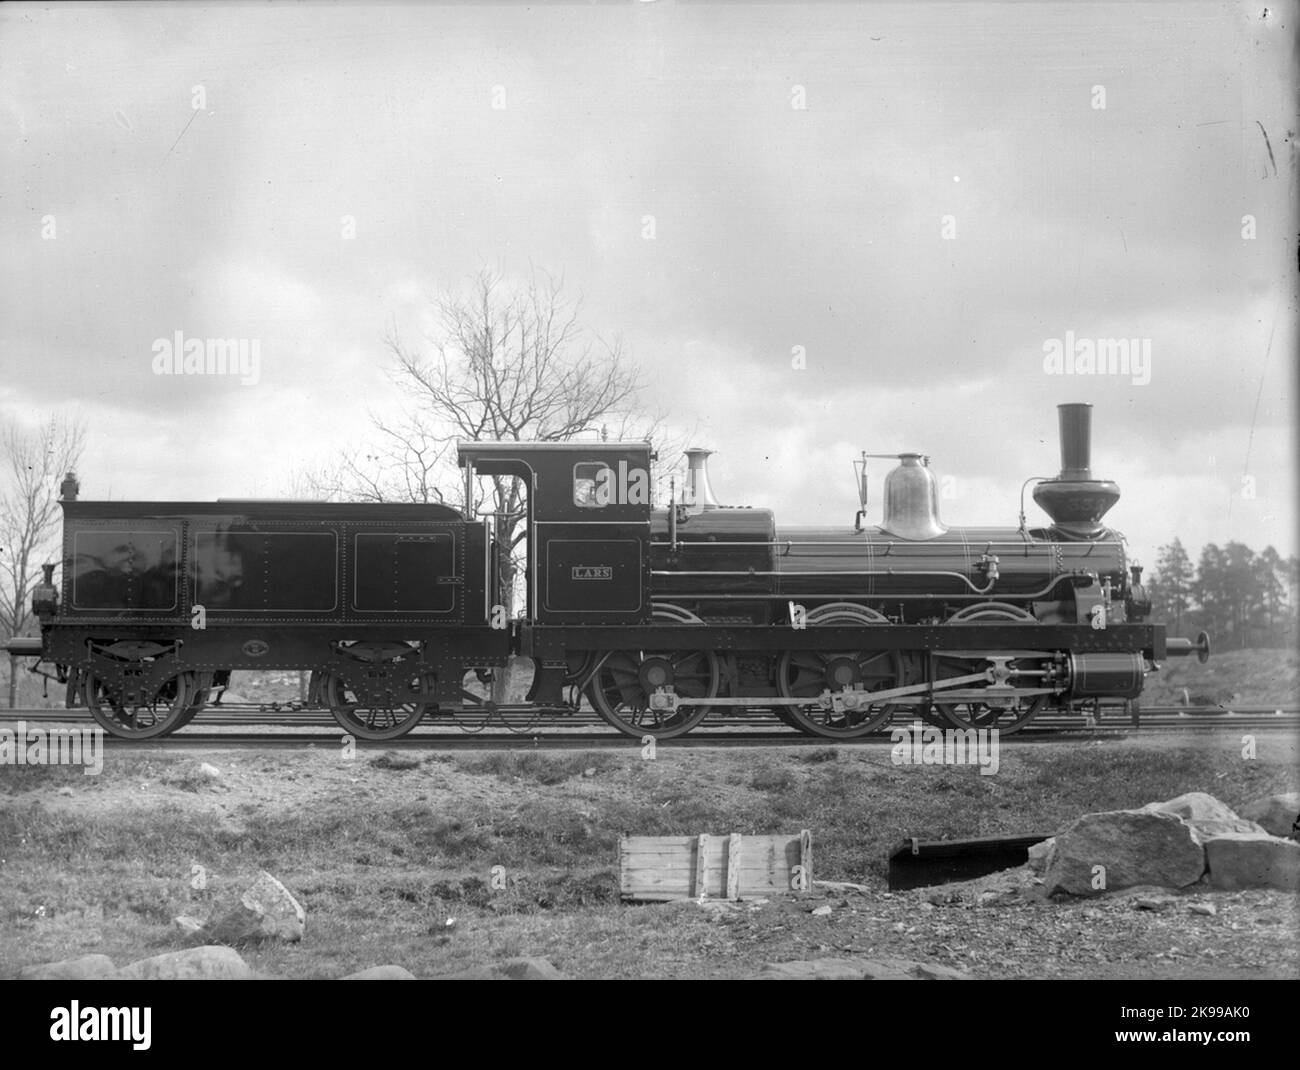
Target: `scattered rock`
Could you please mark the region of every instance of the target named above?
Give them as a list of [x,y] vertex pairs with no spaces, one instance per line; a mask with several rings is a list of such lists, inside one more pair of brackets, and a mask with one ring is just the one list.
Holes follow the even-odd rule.
[[415,980],[415,975],[401,966],[389,964],[371,967],[345,976],[341,980]]
[[1236,832],[1214,836],[1205,842],[1204,851],[1209,872],[1208,881],[1211,887],[1222,890],[1233,890],[1251,888],[1272,888],[1290,892],[1300,891],[1300,843],[1261,832],[1256,833]]
[[1046,897],[1041,886],[1042,882],[1035,877],[1028,864],[1013,869],[1000,871],[964,881],[955,881],[922,891],[927,903],[939,906],[953,906],[1000,907],[1041,900]]
[[822,917],[831,915],[833,911],[831,905],[824,905],[818,907],[811,911],[811,915],[815,917]]
[[1027,863],[1032,873],[1038,877],[1042,877],[1046,869],[1048,860],[1055,844],[1055,837],[1031,845],[1028,849],[1028,859]]
[[217,767],[205,762],[198,765],[198,771],[200,775],[212,780],[217,780],[222,776],[221,772]]
[[1137,812],[1169,813],[1179,817],[1193,828],[1202,841],[1211,836],[1229,832],[1257,832],[1263,830],[1255,822],[1242,819],[1225,804],[1205,792],[1190,792],[1165,802],[1149,803]]
[[1205,916],[1217,916],[1217,907],[1211,903],[1191,903],[1188,908],[1190,913]]
[[436,978],[438,980],[486,980],[509,979],[516,980],[553,979],[562,980],[568,978],[545,958],[522,957],[507,960]]
[[131,963],[111,975],[114,980],[250,979],[256,976],[240,955],[229,947],[206,945],[200,947],[168,953]]
[[70,797],[74,795],[73,788],[65,786],[58,789],[57,793],[59,796]]
[[758,979],[862,980],[969,979],[969,975],[959,970],[940,965],[899,959],[822,958],[809,960],[767,964],[758,975]]
[[192,936],[197,935],[204,929],[204,923],[195,918],[185,915],[181,915],[172,919],[172,927],[184,936]]
[[305,924],[305,911],[284,886],[270,874],[262,870],[257,880],[242,896],[239,903],[217,921],[208,925],[206,929],[207,938],[217,943],[232,944],[269,939],[296,941],[302,940]]
[[1153,885],[1136,885],[1127,888],[1114,891],[1105,896],[1109,900],[1134,900],[1145,897],[1167,897],[1167,889]]
[[1134,909],[1155,912],[1161,912],[1167,910],[1173,906],[1175,901],[1172,897],[1162,896],[1140,896],[1133,899]]
[[593,767],[589,767],[583,770],[583,776],[589,778],[596,776],[597,770]]
[[1255,822],[1271,835],[1282,838],[1290,838],[1293,834],[1293,827],[1300,813],[1300,793],[1294,793],[1275,795],[1254,801],[1241,809],[1240,813],[1243,818]]
[[386,752],[370,761],[370,765],[376,768],[394,770],[407,770],[418,768],[421,763],[421,759],[413,755],[405,755],[393,752]]
[[115,969],[113,962],[108,956],[100,954],[91,954],[72,959],[23,967],[16,975],[18,980],[89,980],[105,978],[114,973]]
[[697,898],[686,901],[701,909],[718,915],[739,912],[746,908],[742,901],[713,898],[707,898],[701,899]]
[[1147,810],[1115,811],[1084,815],[1056,837],[1049,855],[1043,882],[1049,894],[1061,892],[1077,895],[1094,895],[1139,884],[1152,884],[1168,888],[1181,888],[1196,882],[1205,870],[1206,860],[1201,844],[1191,826],[1172,812]]
[[815,880],[811,883],[814,888],[830,892],[841,893],[854,892],[866,895],[871,893],[871,889],[866,885],[850,882]]

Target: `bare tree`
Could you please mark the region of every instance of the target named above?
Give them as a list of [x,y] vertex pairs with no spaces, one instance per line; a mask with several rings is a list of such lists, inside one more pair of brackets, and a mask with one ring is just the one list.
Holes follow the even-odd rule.
[[[605,341],[583,325],[581,300],[565,297],[562,280],[536,270],[520,285],[511,285],[494,272],[483,270],[459,293],[444,293],[432,299],[433,329],[416,343],[403,338],[394,323],[385,334],[385,344],[394,361],[389,374],[408,400],[408,409],[399,417],[372,414],[378,442],[341,456],[327,466],[297,473],[293,491],[333,500],[442,502],[441,486],[454,504],[460,505],[454,447],[455,440],[564,441],[585,438],[651,441],[667,456],[663,418],[640,411],[641,373],[625,355],[621,340]],[[513,476],[482,477],[479,497],[469,507],[495,514],[507,615],[512,614],[523,565],[521,543],[526,539],[524,488]],[[495,697],[503,697],[499,679]]]
[[376,502],[399,501],[422,503],[442,503],[444,496],[439,484],[452,478],[453,473],[447,459],[448,443],[434,440],[423,426],[411,420],[392,426],[386,426],[376,419],[380,440],[377,444],[342,452],[331,462],[299,469],[289,480],[289,493],[298,498],[314,498],[328,501],[343,500]]
[[[436,329],[423,346],[407,344],[393,326],[384,340],[396,361],[391,375],[411,399],[412,411],[400,427],[376,419],[381,434],[406,445],[406,468],[431,457],[428,447],[439,443],[449,448],[454,440],[566,441],[586,435],[608,437],[611,423],[618,438],[637,428],[643,438],[658,430],[659,420],[639,418],[631,409],[642,386],[640,372],[626,360],[620,340],[604,341],[581,325],[581,302],[564,297],[562,280],[537,271],[519,287],[510,287],[496,274],[485,270],[473,279],[467,293],[443,295],[435,301]],[[523,539],[524,489],[513,477],[488,478],[486,506],[496,516],[498,537],[505,549],[502,578],[510,599],[519,563],[514,551]]]
[[[65,475],[76,468],[83,448],[85,432],[80,420],[63,421],[53,417],[31,433],[11,424],[0,435],[0,637],[14,637],[26,634],[33,624],[30,606],[31,591],[40,577],[40,565],[60,559],[59,486]],[[8,684],[8,705],[14,707],[18,682],[11,666]]]

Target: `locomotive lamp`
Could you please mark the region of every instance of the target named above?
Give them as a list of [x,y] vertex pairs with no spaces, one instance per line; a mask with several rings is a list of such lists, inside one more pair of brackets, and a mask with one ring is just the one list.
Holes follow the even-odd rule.
[[53,582],[54,564],[48,563],[41,566],[43,571],[43,580],[34,587],[32,595],[32,608],[33,614],[42,619],[51,618],[55,616],[58,606],[58,591]]

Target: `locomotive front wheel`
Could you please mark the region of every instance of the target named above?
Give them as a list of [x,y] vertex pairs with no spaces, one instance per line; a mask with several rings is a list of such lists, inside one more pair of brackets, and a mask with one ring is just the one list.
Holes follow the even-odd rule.
[[[319,681],[319,696],[337,722],[347,733],[364,740],[381,741],[396,739],[409,733],[422,719],[428,707],[429,702],[408,702],[368,708],[361,705],[352,690],[340,676],[327,671]],[[415,679],[410,682],[411,690],[424,694],[432,691],[431,681]]]
[[148,702],[125,701],[121,689],[88,672],[83,685],[86,704],[93,719],[109,734],[118,738],[143,740],[162,737],[187,723],[186,713],[195,701],[196,673],[181,673],[165,682]]

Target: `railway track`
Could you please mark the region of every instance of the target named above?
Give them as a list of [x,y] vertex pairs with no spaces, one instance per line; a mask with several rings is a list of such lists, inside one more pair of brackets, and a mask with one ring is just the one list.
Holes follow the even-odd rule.
[[[615,749],[641,745],[637,739],[614,732],[592,713],[542,717],[505,708],[493,722],[473,726],[476,732],[430,720],[401,739],[378,742],[356,741],[360,747],[387,749],[419,748],[457,750],[518,749]],[[1300,731],[1300,706],[1243,706],[1230,709],[1215,707],[1154,707],[1142,710],[1138,726],[1120,712],[1105,713],[1093,723],[1078,715],[1043,715],[1009,740],[1031,744],[1066,739],[1120,738],[1170,732]],[[338,746],[343,732],[325,710],[240,704],[205,710],[200,719],[165,738],[148,742],[104,737],[112,746],[135,745],[153,748]],[[892,742],[888,729],[851,741],[806,736],[779,725],[767,713],[728,717],[675,739],[657,741],[657,747],[723,747],[888,745]],[[59,709],[0,710],[0,729],[20,721],[53,726],[83,727],[95,725],[88,711]],[[889,728],[907,727],[911,720],[900,720]]]

